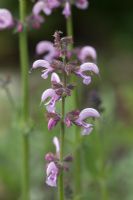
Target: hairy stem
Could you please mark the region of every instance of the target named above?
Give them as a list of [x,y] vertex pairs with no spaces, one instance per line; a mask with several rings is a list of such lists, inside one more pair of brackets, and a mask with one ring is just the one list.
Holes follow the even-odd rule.
[[[29,63],[28,56],[28,52],[27,33],[26,28],[23,28],[23,31],[19,33],[19,47],[21,71],[21,81],[22,99],[22,108],[21,113],[22,111],[22,122],[24,125],[25,128],[27,125],[27,121],[29,117],[29,104],[28,85],[28,71]],[[22,161],[22,199],[25,200],[29,200],[29,143],[28,136],[24,131],[22,134],[22,156],[23,154]],[[20,20],[21,23],[24,24],[26,16],[26,0],[19,0],[19,4]]]
[[[79,142],[80,137],[79,128],[77,127],[75,127],[75,142],[76,148],[74,156],[74,162],[75,160],[74,167],[74,174],[75,190],[75,194],[77,197],[80,193],[81,195],[81,168],[80,149],[78,144]],[[71,16],[68,17],[66,21],[67,35],[68,36],[72,36],[74,42],[73,26],[72,14],[72,10],[71,12]],[[79,108],[79,99],[78,90],[75,89],[74,94],[74,101],[76,109]],[[69,47],[70,51],[71,50],[73,49],[73,45],[72,43]],[[76,81],[74,77],[72,81],[76,82]]]

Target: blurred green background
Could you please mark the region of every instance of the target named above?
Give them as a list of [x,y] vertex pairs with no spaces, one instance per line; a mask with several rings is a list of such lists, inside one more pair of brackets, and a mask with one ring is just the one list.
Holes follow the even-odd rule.
[[[81,148],[82,160],[83,194],[79,199],[86,200],[95,200],[100,198],[100,191],[98,183],[99,180],[104,180],[107,186],[108,194],[110,200],[133,200],[133,194],[132,190],[133,186],[133,94],[133,10],[133,1],[129,0],[125,1],[116,0],[108,1],[104,0],[96,1],[91,0],[90,5],[88,10],[84,11],[73,8],[73,13],[74,35],[75,46],[92,45],[97,49],[98,57],[98,65],[100,69],[100,78],[95,78],[92,85],[89,88],[81,84],[80,92],[82,93],[82,108],[89,105],[89,92],[92,88],[96,88],[99,92],[104,110],[101,121],[99,121],[95,131],[88,137],[84,140]],[[51,140],[53,135],[57,135],[59,131],[59,126],[52,133],[48,133],[44,116],[44,108],[40,106],[40,96],[43,90],[48,87],[49,82],[41,79],[39,71],[29,74],[30,84],[30,107],[32,119],[35,124],[33,130],[30,135],[30,150],[31,196],[31,200],[41,200],[54,199],[56,189],[50,189],[45,184],[45,167],[44,156],[46,152],[54,150]],[[0,200],[14,200],[19,199],[20,195],[21,153],[18,114],[16,114],[7,97],[5,90],[1,87],[0,92]],[[0,78],[4,80],[7,76],[11,76],[11,82],[8,86],[19,109],[20,104],[20,71],[19,62],[18,35],[7,31],[0,31]],[[30,66],[36,58],[35,47],[37,42],[43,40],[53,40],[52,36],[55,30],[59,30],[63,31],[65,36],[65,20],[61,13],[61,9],[57,9],[51,16],[46,17],[46,21],[40,29],[29,32],[29,40]],[[18,17],[18,1],[14,0],[0,0],[0,8],[7,8],[11,10],[14,16]],[[73,193],[72,180],[70,182],[72,170],[67,176],[68,189]],[[73,128],[68,131],[68,139],[73,141],[72,132]],[[71,143],[68,142],[67,149],[67,153],[73,151]],[[69,111],[73,106],[73,102],[69,100]],[[28,1],[30,11],[33,5],[31,1]],[[100,145],[97,137],[97,132],[102,142]],[[105,173],[100,172],[101,166],[104,162],[103,172]]]

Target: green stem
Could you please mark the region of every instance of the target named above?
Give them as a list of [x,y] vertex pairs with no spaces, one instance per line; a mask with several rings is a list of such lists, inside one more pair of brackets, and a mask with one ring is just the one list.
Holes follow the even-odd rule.
[[100,180],[100,184],[99,182],[101,193],[101,200],[108,200],[108,195],[107,191],[106,184],[105,180]]
[[[80,148],[78,144],[79,142],[80,137],[79,128],[77,127],[75,127],[75,142],[76,148],[74,156],[74,173],[75,189],[75,195],[77,196],[81,195],[81,157]],[[72,36],[74,42],[73,26],[72,14],[72,10],[71,12],[71,16],[68,17],[66,21],[67,36]],[[78,90],[75,89],[74,94],[74,100],[76,109],[80,107],[79,104],[79,99]],[[71,51],[73,48],[73,44],[71,44],[69,48],[70,48]],[[75,76],[72,80],[73,82],[77,82],[75,78]]]
[[[65,104],[65,98],[62,98],[62,118],[61,125],[60,140],[60,162],[62,165],[63,159],[64,145],[64,139],[65,129],[63,120],[64,118]],[[64,177],[63,173],[63,170],[62,170],[59,177],[59,186],[58,184],[59,190],[59,200],[64,200],[64,190],[63,175]]]
[[[28,119],[29,117],[29,104],[28,85],[28,74],[29,62],[28,51],[27,32],[25,27],[24,27],[22,32],[19,33],[19,47],[21,71],[21,79],[22,97],[22,111],[21,109],[22,115],[22,123],[24,124],[24,128],[26,128]],[[22,199],[25,200],[29,200],[29,143],[28,136],[25,132],[25,130],[24,129],[22,136],[22,150],[23,154],[22,163],[23,161],[22,168]],[[19,0],[19,7],[20,17],[20,21],[24,26],[26,15],[26,6],[27,0]]]
[[[60,140],[60,162],[62,165],[63,161],[64,148],[64,144],[65,128],[64,120],[65,114],[65,97],[62,97],[62,118],[61,125]],[[59,188],[59,200],[64,200],[64,185],[63,176],[64,178],[63,170],[62,170],[59,177],[58,190]],[[64,86],[65,88],[66,86],[66,81],[67,83],[66,77],[66,73],[64,72],[63,82]],[[65,66],[65,59],[63,59],[64,64]]]
[[[71,14],[66,20],[66,26],[67,32],[67,36],[71,36],[73,38],[73,42],[74,40],[73,27],[72,15],[72,11]],[[70,50],[74,49],[73,48],[73,44],[72,44],[69,46]]]

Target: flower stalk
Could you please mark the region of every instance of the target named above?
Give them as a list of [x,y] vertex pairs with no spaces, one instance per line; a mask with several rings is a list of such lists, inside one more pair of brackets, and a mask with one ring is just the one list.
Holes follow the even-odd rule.
[[[78,197],[78,194],[81,194],[81,172],[80,174],[81,168],[81,163],[80,148],[78,144],[80,139],[79,129],[76,125],[75,130],[75,145],[76,147],[74,157],[74,176],[75,184],[74,191],[75,189],[75,193]],[[67,18],[66,17],[66,22],[67,36],[71,36],[73,39],[74,42],[73,22],[72,9],[71,4],[70,6],[70,11],[71,15]],[[74,103],[76,108],[79,108],[79,96],[76,88],[75,90],[74,93]],[[73,43],[71,43],[69,47],[70,49],[68,50],[72,50],[73,48]],[[74,81],[75,83],[75,80]]]
[[[27,121],[29,117],[29,104],[28,85],[28,69],[29,65],[28,54],[27,33],[26,28],[23,27],[23,29],[19,34],[19,47],[21,71],[21,79],[22,97],[22,108],[21,112],[22,124],[24,124],[25,129],[26,127]],[[25,200],[29,200],[29,143],[28,134],[24,132],[26,131],[21,130],[23,131],[22,136],[22,178],[22,199]],[[20,18],[20,22],[24,25],[25,20],[26,16],[26,0],[19,0],[19,6]]]
[[[63,163],[63,157],[64,149],[64,145],[65,129],[64,119],[65,117],[65,97],[62,97],[62,116],[61,125],[60,140],[60,162]],[[63,175],[63,170],[62,170],[59,177],[59,183],[58,188],[59,186],[58,190],[59,188],[59,198],[60,200],[64,200],[64,190]],[[66,73],[64,71],[63,83],[65,89],[66,86]],[[63,60],[64,65],[65,67],[65,57]]]

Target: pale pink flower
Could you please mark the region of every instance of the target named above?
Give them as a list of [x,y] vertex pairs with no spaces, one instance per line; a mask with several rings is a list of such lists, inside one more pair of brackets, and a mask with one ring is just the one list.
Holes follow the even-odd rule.
[[45,90],[42,95],[41,100],[41,102],[45,102],[49,97],[51,99],[46,103],[45,103],[47,111],[50,112],[54,112],[55,110],[55,106],[56,100],[57,102],[60,98],[60,96],[56,94],[55,90],[51,88],[46,90]]
[[81,49],[78,55],[79,60],[82,62],[82,63],[87,61],[89,59],[94,60],[92,61],[96,62],[97,56],[96,50],[92,47],[90,46],[86,46],[82,48]]
[[70,3],[68,2],[66,2],[62,13],[67,19],[71,14],[71,12]]
[[47,53],[43,58],[48,61],[50,62],[51,61],[56,57],[58,56],[56,49],[54,47],[52,42],[46,41],[41,41],[37,44],[36,48],[36,52],[39,56],[40,55]]
[[65,120],[65,125],[66,123],[67,127],[69,127],[73,124],[72,123],[83,128],[82,135],[86,135],[90,134],[93,129],[93,124],[87,123],[84,121],[88,118],[93,117],[91,118],[96,118],[100,117],[100,116],[99,112],[95,109],[91,108],[85,108],[87,109],[83,109],[80,113],[77,109],[77,111],[73,111],[67,114]]
[[44,68],[46,69],[42,70],[42,74],[41,77],[45,79],[48,78],[49,73],[52,73],[54,70],[51,66],[49,62],[45,60],[41,59],[36,61],[33,63],[32,69],[40,68]]
[[46,180],[46,184],[52,187],[56,187],[57,185],[57,178],[59,170],[58,169],[55,163],[54,162],[50,162],[47,167],[46,172],[47,177]]
[[12,27],[14,22],[13,23],[13,18],[11,12],[9,10],[5,9],[0,9],[0,30],[2,30],[7,28],[11,28]]
[[[41,102],[45,102],[49,97],[51,99],[46,103],[45,103],[47,111],[50,112],[55,112],[55,105],[56,101],[60,100],[61,96],[57,94],[56,95],[56,90],[55,90],[51,88],[47,89],[43,92],[41,99]],[[60,83],[60,79],[58,75],[56,73],[52,73],[51,80],[51,82],[58,83]],[[52,121],[49,121],[50,125],[53,125],[54,121],[50,120]]]
[[87,85],[90,84],[91,80],[91,76],[90,75],[86,75],[85,72],[92,72],[96,74],[99,74],[99,69],[96,64],[88,62],[87,63],[81,64],[78,70],[75,71],[75,74],[82,78],[83,78],[83,83]]
[[33,9],[33,13],[34,15],[38,15],[42,12],[43,12],[47,15],[50,15],[51,14],[53,9],[58,7],[60,5],[58,1],[56,0],[40,0],[34,5]]
[[82,9],[87,9],[89,4],[88,1],[89,0],[76,0],[75,4],[77,8]]
[[95,109],[91,108],[85,108],[87,109],[83,109],[79,114],[79,115],[78,119],[75,120],[75,124],[79,126],[83,127],[82,135],[86,135],[90,134],[93,129],[93,125],[89,123],[86,123],[85,121],[86,119],[91,117],[95,118],[99,118],[100,116],[99,112]]

